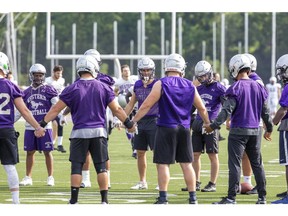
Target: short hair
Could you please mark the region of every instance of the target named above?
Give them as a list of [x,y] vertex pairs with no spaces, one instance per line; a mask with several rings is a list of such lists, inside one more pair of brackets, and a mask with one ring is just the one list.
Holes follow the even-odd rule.
[[62,71],[63,73],[64,69],[62,65],[56,65],[55,67],[54,65],[53,72],[59,71]]
[[123,64],[125,65],[121,65],[121,72],[122,72],[124,68],[130,68],[128,64]]

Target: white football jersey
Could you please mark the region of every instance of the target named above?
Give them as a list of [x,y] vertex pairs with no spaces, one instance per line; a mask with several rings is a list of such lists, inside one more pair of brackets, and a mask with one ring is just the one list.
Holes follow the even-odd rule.
[[58,94],[58,95],[62,92],[65,87],[65,79],[62,77],[57,80],[55,80],[50,76],[51,77],[47,77],[45,80],[45,81],[48,85],[52,86],[57,90]]

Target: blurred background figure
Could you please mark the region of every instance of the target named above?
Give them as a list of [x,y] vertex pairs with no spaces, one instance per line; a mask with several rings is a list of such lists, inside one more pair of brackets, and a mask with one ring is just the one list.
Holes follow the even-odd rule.
[[268,91],[268,106],[270,110],[270,114],[271,118],[274,118],[275,114],[276,114],[277,108],[278,103],[281,96],[281,84],[279,83],[277,83],[277,81],[276,77],[272,76],[269,80],[269,83],[265,85]]
[[[57,65],[55,66],[54,67],[51,76],[46,78],[45,81],[48,85],[52,86],[57,90],[58,96],[62,92],[65,87],[65,80],[62,76],[64,70],[62,65]],[[66,153],[66,151],[63,146],[63,124],[60,124],[60,119],[63,112],[61,112],[55,119],[52,123],[53,125],[53,143],[55,146],[56,142],[56,138],[57,140],[57,147],[55,147],[55,149],[63,153]]]

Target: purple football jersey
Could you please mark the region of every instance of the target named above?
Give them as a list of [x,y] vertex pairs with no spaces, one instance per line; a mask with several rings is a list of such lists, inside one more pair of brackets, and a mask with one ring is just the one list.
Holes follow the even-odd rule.
[[0,128],[13,128],[14,122],[14,111],[15,113],[14,99],[23,96],[23,91],[16,85],[9,80],[5,78],[0,78]]
[[[148,84],[146,88],[144,86],[142,80],[137,80],[134,86],[134,90],[136,98],[138,102],[138,108],[139,108],[150,93],[152,89],[153,86],[157,80],[155,78],[152,83]],[[155,103],[151,108],[146,115],[147,116],[158,116],[158,103]]]
[[[202,100],[207,110],[209,117],[210,120],[214,120],[217,116],[221,108],[221,96],[224,96],[226,91],[226,87],[221,84],[222,83],[217,82],[213,82],[213,83],[207,86],[205,85],[199,85],[197,88],[197,89]],[[196,117],[198,120],[202,120],[202,119],[198,113]]]
[[[285,85],[285,86],[281,94],[281,99],[280,97],[279,103],[281,107],[288,107],[288,96],[287,98],[288,92],[288,85]],[[288,117],[288,113],[286,113],[286,115],[281,119],[284,120],[282,119],[287,119]]]
[[169,77],[165,77],[160,79],[162,84],[162,94],[158,102],[159,110],[159,117],[156,125],[172,128],[176,128],[179,124],[186,128],[190,128],[191,112],[194,101],[195,87],[190,80],[180,77],[171,76]]
[[109,103],[113,101],[115,97],[114,92],[111,87],[95,79],[83,80],[85,79],[80,79],[75,82],[69,86],[65,88],[59,97],[71,110],[72,121],[74,125],[73,130],[79,129],[90,128],[104,128],[105,126],[106,109]]
[[27,107],[31,112],[34,117],[37,121],[41,121],[48,112],[50,109],[52,105],[51,100],[52,98],[57,97],[58,94],[56,89],[53,87],[49,85],[42,85],[36,88],[29,86],[25,91],[24,89],[24,94],[23,99]]
[[[226,92],[226,96],[235,98],[237,105],[236,109],[233,112],[231,116],[231,128],[258,128],[261,116],[261,113],[264,101],[268,98],[268,93],[265,88],[260,84],[251,79],[241,79],[234,83],[228,88]],[[245,114],[243,119],[243,113]]]

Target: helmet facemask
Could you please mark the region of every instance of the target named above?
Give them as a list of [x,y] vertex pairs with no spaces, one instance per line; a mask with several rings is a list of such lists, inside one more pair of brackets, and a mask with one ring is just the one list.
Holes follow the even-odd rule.
[[155,70],[150,68],[148,69],[140,69],[138,70],[140,78],[142,79],[145,84],[149,82],[149,80],[153,79],[155,74]]
[[285,86],[288,82],[288,66],[285,65],[276,69],[276,75],[277,79],[283,83]]

